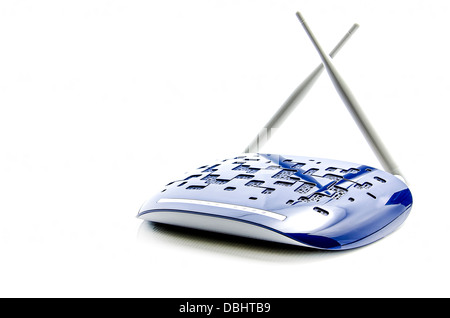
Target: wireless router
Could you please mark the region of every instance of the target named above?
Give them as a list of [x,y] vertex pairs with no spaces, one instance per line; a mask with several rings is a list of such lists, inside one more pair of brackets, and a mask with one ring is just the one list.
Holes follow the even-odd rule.
[[[412,206],[412,195],[395,164],[361,110],[359,105],[337,71],[331,60],[357,28],[357,23],[352,27],[327,57],[300,13],[296,14],[323,62],[303,81],[249,145],[242,154],[197,168],[183,177],[170,183],[159,193],[143,204],[138,214],[139,218],[150,221],[307,247],[328,250],[344,250],[369,244],[393,232],[408,216]],[[311,87],[325,68],[342,100],[386,171],[365,165],[336,160],[303,156],[289,156],[259,153],[259,149],[270,138],[274,128],[278,128]]]

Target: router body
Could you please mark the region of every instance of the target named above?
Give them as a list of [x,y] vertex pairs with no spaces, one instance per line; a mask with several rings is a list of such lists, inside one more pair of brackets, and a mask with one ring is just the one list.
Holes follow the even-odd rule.
[[395,230],[407,217],[412,205],[412,196],[408,187],[398,178],[389,173],[372,167],[342,161],[304,157],[267,154],[245,154],[198,168],[180,179],[170,183],[159,193],[144,204],[137,215],[145,220],[193,228],[320,249],[341,250],[362,246],[378,240]]

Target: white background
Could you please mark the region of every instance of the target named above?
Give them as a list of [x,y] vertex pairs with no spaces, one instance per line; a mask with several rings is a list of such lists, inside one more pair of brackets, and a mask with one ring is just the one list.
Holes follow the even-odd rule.
[[[450,10],[448,1],[223,1],[1,1],[0,11],[0,297],[449,297],[450,278],[448,185],[449,53]],[[286,98],[320,60],[294,14],[300,10],[324,48],[329,51],[355,21],[361,26],[334,61],[405,175],[413,193],[414,205],[410,216],[399,230],[375,244],[345,252],[324,252],[253,243],[155,226],[135,218],[141,203],[182,173],[217,159],[233,157],[240,153]],[[380,167],[324,72],[313,89],[262,152],[332,158]]]

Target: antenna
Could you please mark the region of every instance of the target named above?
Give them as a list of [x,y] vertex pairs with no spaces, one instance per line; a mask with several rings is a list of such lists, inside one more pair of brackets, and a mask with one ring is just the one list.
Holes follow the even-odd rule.
[[[244,152],[249,153],[257,152],[270,138],[277,127],[278,129],[285,120],[305,96],[323,71],[323,64],[319,64],[314,70],[291,94],[274,115],[260,131],[253,141],[248,145]],[[329,54],[332,59],[344,45],[354,32],[358,29],[359,25],[355,23],[347,32]]]
[[357,101],[331,61],[331,59],[326,55],[301,14],[298,11],[296,14],[306,32],[319,54],[331,80],[335,88],[361,131],[385,170],[390,173],[401,177],[401,174],[397,166],[389,154],[362,111]]

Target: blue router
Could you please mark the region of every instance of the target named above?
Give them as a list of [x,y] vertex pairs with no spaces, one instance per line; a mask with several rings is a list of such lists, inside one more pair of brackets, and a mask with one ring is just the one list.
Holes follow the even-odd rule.
[[[300,13],[297,16],[323,61],[292,94],[242,154],[197,168],[179,179],[171,182],[142,206],[138,214],[139,218],[150,221],[265,240],[325,250],[344,250],[367,245],[393,232],[408,216],[412,206],[412,195],[396,166],[362,112],[360,107],[329,59],[334,56],[359,26],[354,25],[328,56],[324,52]],[[386,171],[369,166],[336,160],[310,157],[258,153],[259,148],[270,138],[274,128],[279,126],[305,95],[325,67],[337,91]]]

